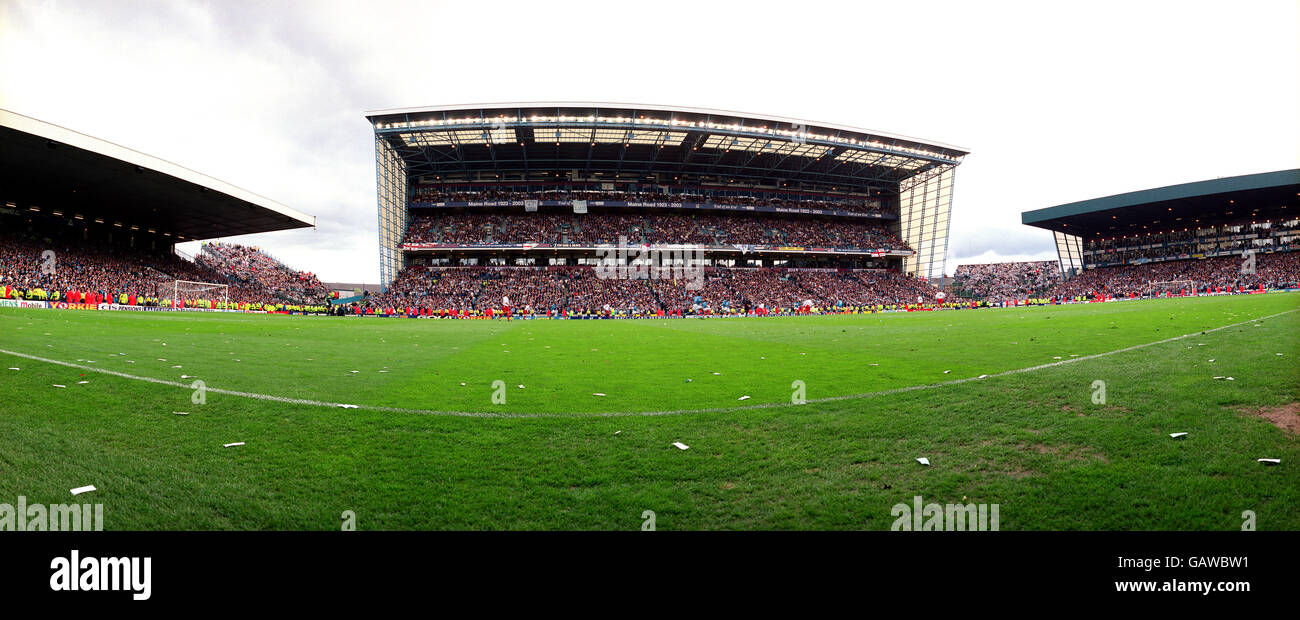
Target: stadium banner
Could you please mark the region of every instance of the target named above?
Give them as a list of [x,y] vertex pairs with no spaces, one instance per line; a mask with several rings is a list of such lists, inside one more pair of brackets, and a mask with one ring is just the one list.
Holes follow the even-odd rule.
[[100,310],[127,311],[159,311],[170,310],[172,309],[156,306],[135,306],[115,304],[99,304],[98,309]]
[[[60,304],[52,306],[62,309],[89,309],[105,311],[165,312],[199,312],[222,313],[250,313],[255,311],[246,311],[234,309],[220,309],[191,307],[177,308],[162,306],[138,306],[104,303],[96,305],[92,304]],[[266,311],[256,311],[260,313],[266,313]]]
[[[670,201],[618,201],[593,200],[587,201],[588,207],[619,208],[686,209],[716,211],[736,211],[812,215],[830,215],[863,219],[886,220],[897,220],[895,215],[883,213],[866,213],[828,209],[739,205]],[[523,206],[528,210],[528,202],[535,202],[538,206],[559,207],[572,207],[572,201],[544,200],[499,200],[489,201],[410,202],[409,209],[451,209],[469,207],[498,207]]]
[[586,214],[588,205],[587,201],[583,200],[572,200],[573,213],[578,214]]
[[524,202],[525,212],[537,212],[539,200],[525,200]]
[[[736,244],[730,245],[685,246],[668,244],[655,244],[644,247],[650,250],[663,250],[677,248],[700,249],[707,252],[728,251],[786,253],[839,254],[869,254],[873,256],[911,256],[916,253],[911,250],[856,248],[833,248]],[[536,250],[561,249],[600,250],[599,246],[592,244],[548,244],[518,243],[478,244],[456,244],[432,242],[413,243],[409,242],[399,246],[402,251],[465,250]]]
[[100,310],[99,306],[95,304],[74,303],[62,302],[50,302],[49,305],[50,308],[65,310]]
[[41,301],[13,300],[11,299],[0,300],[0,307],[33,308],[48,308],[47,302]]

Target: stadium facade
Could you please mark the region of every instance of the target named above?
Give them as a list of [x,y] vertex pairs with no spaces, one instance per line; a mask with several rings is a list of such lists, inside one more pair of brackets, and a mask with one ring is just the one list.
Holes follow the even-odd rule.
[[[627,232],[633,243],[659,246],[670,228],[682,239],[703,239],[707,264],[722,267],[866,267],[891,269],[925,278],[942,276],[945,265],[955,169],[969,151],[950,145],[828,123],[696,108],[582,102],[578,103],[512,103],[392,109],[365,113],[374,131],[381,284],[386,287],[409,265],[584,265],[616,233]],[[525,218],[552,214],[562,230],[537,237],[501,232],[504,225],[523,230],[532,224]],[[636,224],[605,229],[599,219],[617,215],[654,218]],[[436,220],[424,236],[409,234],[413,219],[445,216],[460,218]],[[471,219],[486,214],[509,217],[508,225]],[[755,231],[749,237],[726,230],[732,223]],[[893,235],[861,233],[874,225]],[[806,230],[835,231],[844,231],[811,236]],[[888,236],[902,242],[874,241]]]
[[1175,261],[1300,251],[1300,169],[1296,169],[1222,178],[1143,190],[1054,206],[1022,213],[1022,224],[1052,231],[1062,272],[1068,278],[1087,270]]

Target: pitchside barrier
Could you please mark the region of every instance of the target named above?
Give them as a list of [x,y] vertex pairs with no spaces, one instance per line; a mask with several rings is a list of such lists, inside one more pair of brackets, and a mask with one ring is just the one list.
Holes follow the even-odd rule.
[[325,311],[313,312],[294,310],[250,310],[201,308],[189,307],[179,308],[159,306],[137,306],[104,303],[98,304],[88,304],[65,302],[53,302],[28,300],[0,299],[0,308],[34,308],[68,310],[124,311],[145,312],[200,312],[223,313],[267,314],[324,315]]

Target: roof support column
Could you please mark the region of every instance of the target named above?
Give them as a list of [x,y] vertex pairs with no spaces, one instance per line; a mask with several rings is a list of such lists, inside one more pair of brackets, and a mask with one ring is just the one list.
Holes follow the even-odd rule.
[[375,142],[378,208],[379,256],[380,268],[380,285],[385,291],[404,266],[404,257],[399,247],[408,223],[407,198],[407,171],[405,162],[387,140],[376,133]]

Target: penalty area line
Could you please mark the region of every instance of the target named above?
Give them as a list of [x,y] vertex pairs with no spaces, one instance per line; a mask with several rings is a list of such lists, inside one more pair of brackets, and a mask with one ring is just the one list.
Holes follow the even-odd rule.
[[[809,399],[802,405],[787,403],[767,403],[730,407],[632,412],[603,412],[560,414],[539,413],[467,412],[420,409],[341,403],[285,397],[204,386],[205,392],[266,401],[309,406],[343,408],[393,413],[485,418],[569,418],[592,417],[656,416],[745,411],[776,408],[801,407],[812,404],[854,400],[939,388],[1041,370],[1101,358],[1168,343],[1274,318],[1299,311],[1298,308],[1240,322],[1151,342],[1134,345],[1110,351],[990,374],[980,377],[961,378],[937,383],[902,387],[864,393]],[[143,376],[52,359],[4,349],[0,349],[0,353],[44,363],[53,364],[133,380],[186,389],[194,389],[191,384]]]

